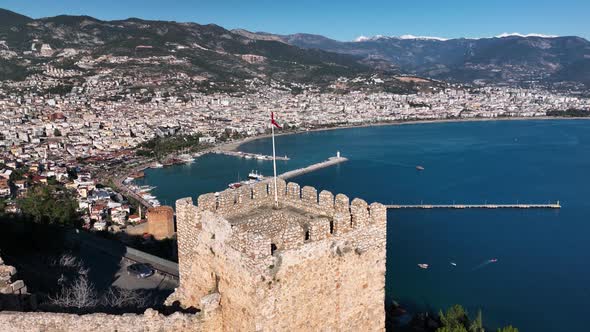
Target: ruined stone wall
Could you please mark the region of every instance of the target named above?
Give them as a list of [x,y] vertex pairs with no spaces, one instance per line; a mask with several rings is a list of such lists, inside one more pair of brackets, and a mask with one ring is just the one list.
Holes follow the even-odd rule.
[[189,271],[197,245],[198,235],[201,228],[200,220],[198,215],[196,206],[194,206],[191,198],[184,198],[186,199],[181,199],[176,202],[177,234],[178,255],[179,271],[179,277],[181,280],[190,276]]
[[281,260],[268,285],[261,285],[261,303],[257,320],[263,325],[261,330],[267,331],[278,330],[286,331],[291,330],[314,331],[324,330],[343,331],[383,331],[385,324],[384,302],[385,272],[385,256],[382,250],[375,248],[360,253],[354,245],[343,242],[322,241],[296,250],[280,253]]
[[[385,322],[384,302],[385,298],[386,242],[386,210],[383,205],[374,203],[370,207],[363,200],[355,199],[350,205],[348,214],[344,206],[334,206],[334,210],[342,209],[341,213],[348,218],[340,218],[346,222],[346,228],[341,227],[330,232],[329,219],[324,218],[314,219],[310,226],[310,240],[304,241],[304,245],[292,249],[282,250],[275,254],[275,265],[270,272],[270,283],[256,287],[264,293],[258,296],[261,304],[257,321],[264,325],[261,330],[326,330],[349,331],[377,331],[384,330]],[[344,195],[339,195],[342,202],[349,201]]]
[[[220,302],[221,309],[221,328],[225,331],[255,331],[257,310],[255,286],[259,276],[254,272],[255,260],[245,256],[231,245],[231,240],[234,235],[230,224],[220,216],[209,211],[199,211],[198,216],[199,221],[192,233],[195,237],[188,243],[194,247],[188,248],[183,245],[182,250],[179,242],[179,265],[183,267],[180,285],[167,302],[178,301],[185,307],[192,306],[199,307],[199,298],[212,292],[218,292],[222,294]],[[179,200],[177,204],[177,215],[186,212],[181,210],[190,210],[190,206],[186,205],[187,201]],[[184,241],[183,237],[179,237],[179,241]]]
[[165,316],[149,308],[143,315],[131,314],[119,315],[97,314],[90,314],[84,315],[53,313],[35,312],[0,312],[0,331],[7,332],[37,331],[50,332],[93,332],[98,331],[111,332],[133,332],[137,331],[152,332],[186,332],[221,331],[221,321],[218,309],[209,312],[194,314],[186,314],[176,313],[169,316]]
[[26,284],[21,280],[17,280],[15,278],[17,271],[15,267],[5,264],[0,256],[0,310],[15,310],[34,309],[35,305],[34,297],[32,297],[28,294]]
[[[194,305],[199,297],[213,289],[221,294],[223,331],[244,330],[268,331],[281,330],[332,330],[353,331],[357,330],[376,331],[383,330],[385,323],[384,305],[386,226],[386,208],[379,203],[368,204],[360,199],[351,200],[343,194],[336,195],[310,187],[300,188],[297,184],[278,179],[280,207],[292,207],[311,215],[305,227],[293,222],[281,230],[269,223],[263,232],[252,226],[265,221],[256,219],[256,209],[272,206],[274,186],[262,182],[254,186],[225,191],[216,196],[212,194],[200,195],[196,208],[190,199],[178,200],[177,205],[177,222],[179,243],[180,287],[172,297],[185,305]],[[281,239],[280,247],[276,247],[277,235]],[[280,210],[271,219],[279,220]]]

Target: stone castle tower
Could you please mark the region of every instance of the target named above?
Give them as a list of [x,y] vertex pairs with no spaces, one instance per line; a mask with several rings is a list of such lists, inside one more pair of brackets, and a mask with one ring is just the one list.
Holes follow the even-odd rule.
[[349,200],[348,196],[322,191],[319,195],[314,187],[304,187],[278,179],[279,207],[274,207],[274,186],[264,183],[222,192],[218,195],[210,194],[200,195],[196,207],[189,197],[176,201],[180,286],[168,301],[179,301],[181,305],[199,307],[204,296],[218,295],[223,331],[383,331],[385,326],[384,302],[386,246],[386,208],[380,203],[369,204],[360,199]]

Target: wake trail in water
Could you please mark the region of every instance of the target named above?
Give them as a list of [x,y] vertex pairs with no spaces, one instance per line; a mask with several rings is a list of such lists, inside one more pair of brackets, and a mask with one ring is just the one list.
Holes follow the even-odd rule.
[[401,163],[383,162],[383,163],[388,165],[391,166],[395,166],[405,168],[415,168],[415,165],[412,165]]
[[490,260],[487,260],[478,265],[474,267],[471,271],[472,272],[483,268],[492,263],[494,263]]

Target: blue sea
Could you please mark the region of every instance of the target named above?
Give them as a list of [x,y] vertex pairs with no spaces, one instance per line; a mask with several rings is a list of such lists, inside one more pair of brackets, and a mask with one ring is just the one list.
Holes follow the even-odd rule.
[[[277,163],[279,173],[324,160],[340,151],[350,161],[293,179],[297,183],[386,204],[509,203],[544,203],[560,201],[562,210],[390,210],[388,214],[386,295],[387,301],[395,300],[412,311],[439,310],[460,303],[473,315],[481,308],[485,326],[495,328],[511,323],[522,331],[585,331],[587,326],[586,318],[590,311],[590,129],[590,120],[524,120],[411,124],[323,131],[276,137],[277,155],[289,155],[291,160]],[[176,199],[225,189],[228,183],[244,179],[251,169],[272,175],[272,162],[240,159],[228,156],[206,155],[191,164],[149,170],[140,182],[157,186],[153,193],[164,203],[172,205]],[[268,154],[272,152],[269,138],[245,143],[239,150]],[[419,269],[418,263],[429,263],[430,269]],[[417,164],[425,167],[423,171],[416,170]],[[493,257],[499,261],[489,263]]]

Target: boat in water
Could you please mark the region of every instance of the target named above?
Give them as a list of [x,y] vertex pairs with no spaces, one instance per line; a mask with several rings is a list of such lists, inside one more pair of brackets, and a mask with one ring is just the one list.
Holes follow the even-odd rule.
[[422,264],[418,264],[418,268],[419,267],[423,269],[427,269],[429,266],[429,264],[420,263]]
[[424,171],[422,170],[426,169],[422,166],[418,165],[417,167],[416,165],[416,169],[420,171]]
[[233,182],[235,183],[231,183],[227,186],[231,189],[236,189],[242,186],[242,183],[240,182]]
[[498,261],[498,259],[497,258],[493,258],[489,260],[490,263],[494,263]]
[[259,181],[264,179],[264,176],[256,171],[253,171],[248,174],[248,178],[252,180],[256,180]]
[[457,264],[453,262],[451,262],[449,263],[453,266],[457,266]]

